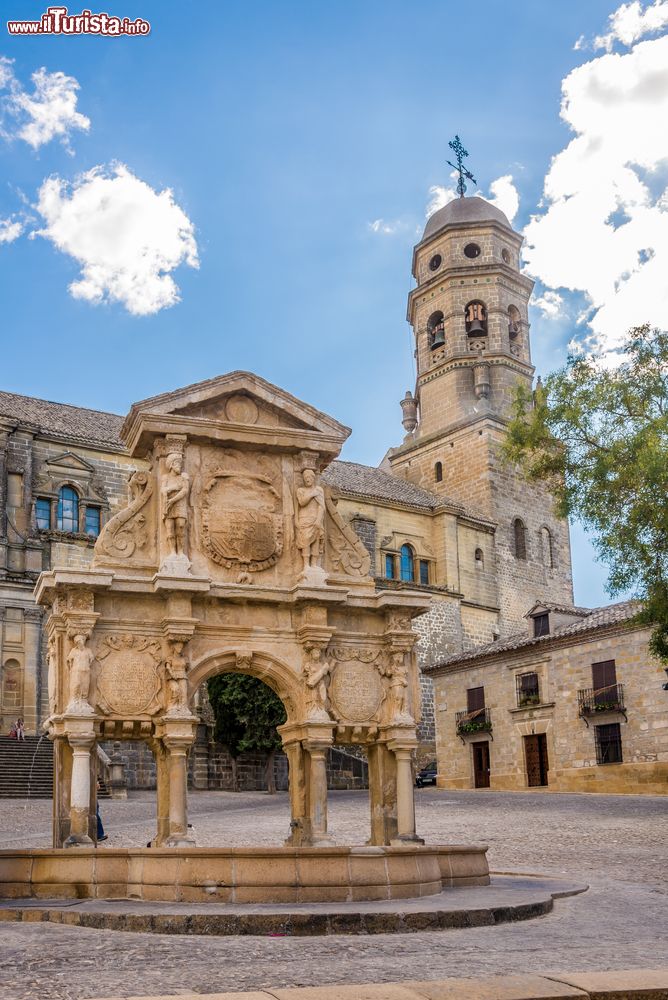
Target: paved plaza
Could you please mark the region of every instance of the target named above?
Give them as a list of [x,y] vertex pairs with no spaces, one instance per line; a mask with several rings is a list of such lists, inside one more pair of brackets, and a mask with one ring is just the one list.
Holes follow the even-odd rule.
[[[488,928],[367,937],[284,938],[276,937],[182,937],[102,931],[46,924],[0,924],[0,997],[15,1000],[74,1000],[156,993],[179,994],[332,983],[379,982],[516,972],[655,967],[668,965],[665,928],[668,909],[668,799],[658,797],[439,791],[425,788],[416,792],[418,829],[428,842],[488,842],[492,870],[552,874],[588,882],[592,888],[584,895],[557,901],[552,914],[531,921]],[[190,817],[200,845],[276,844],[282,842],[288,826],[288,796],[207,792],[190,795]],[[155,799],[151,793],[136,793],[126,802],[103,802],[102,811],[111,847],[142,846],[152,834]],[[0,814],[0,848],[48,846],[51,803],[2,800]],[[330,827],[337,844],[356,843],[367,837],[368,803],[364,792],[330,792]]]

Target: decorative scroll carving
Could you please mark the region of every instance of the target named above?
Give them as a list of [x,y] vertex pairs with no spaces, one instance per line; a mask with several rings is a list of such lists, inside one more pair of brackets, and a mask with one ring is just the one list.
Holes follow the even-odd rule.
[[129,477],[129,506],[118,513],[103,527],[95,546],[95,561],[99,563],[109,560],[117,561],[130,558],[137,549],[141,550],[146,547],[149,539],[147,528],[147,520],[144,509],[153,495],[153,481],[150,472],[136,471]]
[[310,721],[330,721],[330,716],[327,710],[328,696],[328,682],[333,666],[323,655],[324,651],[323,646],[315,643],[305,643],[306,658],[303,667],[304,676],[307,689],[306,704],[306,719]]
[[340,661],[359,661],[365,663],[372,663],[380,656],[381,650],[377,649],[366,649],[355,646],[337,646],[331,648],[330,652],[333,657]]
[[67,713],[91,715],[94,711],[88,700],[90,691],[91,679],[91,665],[95,658],[93,653],[87,646],[88,637],[84,634],[75,634],[73,642],[73,646],[67,658],[67,664],[69,668],[69,701],[67,707]]
[[104,635],[97,649],[97,658],[101,665],[97,680],[97,691],[98,703],[103,710],[119,715],[130,716],[152,714],[161,707],[158,698],[161,688],[161,679],[158,666],[162,659],[161,641],[132,634]]
[[227,568],[239,570],[243,573],[260,571],[271,567],[278,561],[283,550],[283,518],[281,498],[270,476],[260,471],[244,468],[242,458],[232,454],[229,458],[238,466],[229,470],[223,466],[216,467],[205,481],[202,493],[202,533],[205,550],[213,561]]
[[328,491],[325,494],[326,510],[331,520],[328,526],[327,539],[330,550],[329,559],[331,570],[345,575],[363,577],[368,576],[370,568],[370,556],[362,541],[352,527],[344,521],[337,509],[336,505]]

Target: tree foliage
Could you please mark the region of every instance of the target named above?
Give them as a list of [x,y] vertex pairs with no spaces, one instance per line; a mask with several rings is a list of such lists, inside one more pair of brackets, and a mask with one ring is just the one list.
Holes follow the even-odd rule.
[[286,713],[282,702],[270,688],[256,677],[240,674],[222,674],[208,680],[208,694],[215,717],[215,738],[226,745],[234,758],[245,752],[252,752],[272,754],[281,747],[281,739],[275,728],[286,721]]
[[629,590],[644,603],[637,619],[654,625],[650,648],[662,659],[668,661],[668,334],[645,325],[631,330],[621,352],[621,363],[613,367],[599,357],[570,356],[565,367],[549,376],[533,393],[522,387],[517,390],[504,452],[506,460],[521,466],[528,480],[549,482],[554,492],[560,514],[578,518],[593,534],[597,551],[610,570],[608,590],[612,596]]

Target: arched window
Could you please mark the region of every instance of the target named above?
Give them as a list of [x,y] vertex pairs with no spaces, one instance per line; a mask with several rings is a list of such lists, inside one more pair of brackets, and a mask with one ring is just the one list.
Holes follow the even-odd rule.
[[476,570],[480,571],[484,570],[484,556],[482,548],[476,548],[475,553],[475,564]]
[[443,468],[442,463],[439,461],[435,463],[434,471],[435,473],[435,482],[442,482],[443,478]]
[[79,498],[77,492],[71,487],[65,486],[60,489],[58,497],[57,516],[57,526],[58,530],[66,532],[78,532],[79,528]]
[[521,316],[519,310],[513,305],[508,306],[508,322],[509,338],[513,340],[517,339],[521,331]]
[[516,559],[526,560],[527,556],[526,545],[526,529],[523,521],[519,517],[513,521],[514,543],[514,551]]
[[467,334],[474,336],[487,335],[487,310],[485,304],[480,301],[473,301],[468,303],[465,309],[465,322]]
[[405,543],[401,548],[400,553],[400,575],[402,581],[410,582],[414,582],[414,555],[412,547]]
[[444,346],[445,342],[444,321],[444,317],[443,312],[439,310],[431,314],[427,323],[427,327],[430,349],[434,350]]
[[554,562],[553,546],[551,533],[547,527],[542,527],[540,533],[542,557],[543,563],[546,568],[553,568]]

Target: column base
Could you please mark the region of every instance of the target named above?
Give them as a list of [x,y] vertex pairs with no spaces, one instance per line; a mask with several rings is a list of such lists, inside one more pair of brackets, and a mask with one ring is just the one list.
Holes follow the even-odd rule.
[[413,834],[411,835],[400,835],[390,839],[390,846],[401,846],[411,844],[418,844],[422,845],[425,844],[425,840],[417,835]]
[[94,841],[86,835],[71,835],[64,841],[63,848],[89,847],[94,845]]

